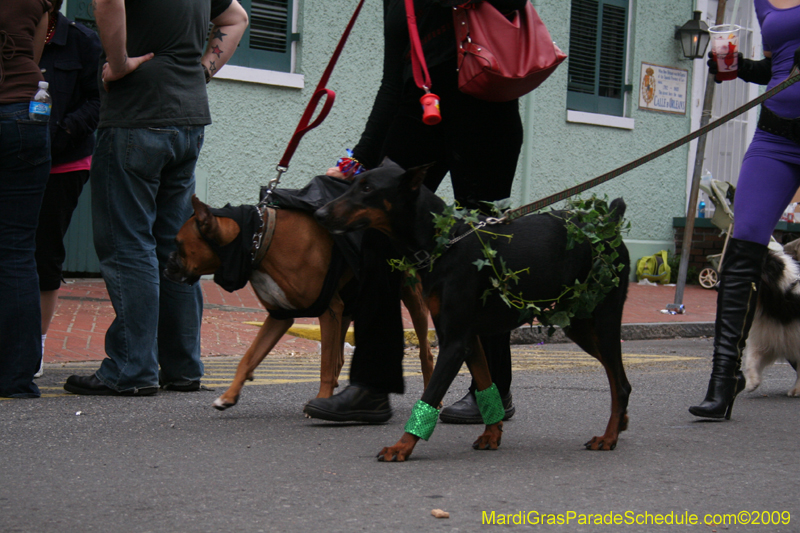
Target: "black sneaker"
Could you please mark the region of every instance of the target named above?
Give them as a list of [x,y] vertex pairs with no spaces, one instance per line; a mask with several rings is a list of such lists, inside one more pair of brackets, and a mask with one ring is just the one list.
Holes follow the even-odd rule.
[[[470,391],[460,400],[449,406],[442,409],[439,418],[443,423],[458,424],[483,424],[483,419],[479,410],[474,394]],[[515,414],[515,408],[510,391],[502,400],[505,411],[504,421],[509,419]]]
[[162,384],[161,389],[170,391],[189,392],[199,391],[201,389],[201,385],[200,380],[193,381],[191,380],[180,380],[176,381]]
[[374,393],[354,385],[349,385],[341,392],[329,398],[314,398],[305,405],[303,412],[310,417],[330,421],[347,422],[384,423],[392,417],[392,410],[389,403],[388,393]]
[[158,386],[153,386],[140,388],[136,388],[124,391],[118,391],[109,387],[104,384],[94,375],[84,376],[73,375],[69,377],[64,385],[64,389],[69,392],[82,395],[122,396],[148,396],[155,395],[158,391]]

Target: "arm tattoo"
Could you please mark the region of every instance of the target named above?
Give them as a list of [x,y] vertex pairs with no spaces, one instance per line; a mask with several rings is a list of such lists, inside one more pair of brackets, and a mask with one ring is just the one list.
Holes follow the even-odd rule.
[[212,36],[215,39],[219,39],[222,43],[224,35],[225,36],[227,36],[227,34],[223,33],[218,27],[215,32],[214,32]]
[[212,53],[216,55],[217,55],[218,59],[224,51],[219,48],[219,47],[215,45],[211,50]]

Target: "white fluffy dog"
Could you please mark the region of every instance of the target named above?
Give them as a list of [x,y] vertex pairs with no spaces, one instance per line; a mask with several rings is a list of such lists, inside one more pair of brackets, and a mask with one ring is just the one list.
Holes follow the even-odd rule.
[[784,249],[774,243],[770,245],[762,275],[762,283],[759,292],[756,312],[743,355],[743,369],[747,384],[746,391],[753,391],[761,384],[763,369],[782,358],[787,359],[798,371],[797,381],[786,395],[800,398],[800,368],[796,367],[800,360],[800,268],[796,260],[800,244],[799,240],[791,243]]

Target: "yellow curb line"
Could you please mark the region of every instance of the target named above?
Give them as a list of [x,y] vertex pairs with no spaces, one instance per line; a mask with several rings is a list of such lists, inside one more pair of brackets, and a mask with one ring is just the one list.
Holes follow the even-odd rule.
[[[321,342],[321,337],[320,326],[316,325],[302,324],[294,324],[286,333],[296,337]],[[416,333],[413,329],[406,329],[404,332],[404,338],[407,344],[415,346],[419,346],[419,342]],[[354,329],[351,325],[348,329],[344,340],[351,345],[355,346]],[[428,329],[428,340],[430,344],[435,343],[436,339],[435,329]],[[261,327],[264,322],[245,322],[245,324]]]

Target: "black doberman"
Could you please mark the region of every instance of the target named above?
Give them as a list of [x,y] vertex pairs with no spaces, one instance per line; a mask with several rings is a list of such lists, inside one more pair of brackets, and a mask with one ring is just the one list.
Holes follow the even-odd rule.
[[[474,233],[455,243],[428,267],[419,269],[424,293],[439,337],[440,350],[431,380],[421,399],[429,406],[438,406],[465,360],[480,391],[489,388],[491,381],[478,335],[508,332],[525,322],[520,311],[507,305],[494,290],[484,303],[482,296],[491,285],[490,268],[478,269],[473,262],[484,259],[481,242]],[[335,234],[372,227],[388,235],[407,258],[421,257],[435,249],[436,230],[433,215],[442,213],[447,205],[423,184],[427,167],[419,167],[406,171],[387,159],[377,168],[356,176],[352,185],[343,195],[320,208],[315,214],[320,223]],[[565,287],[587,278],[592,267],[592,250],[588,243],[579,244],[567,250],[566,212],[553,211],[519,218],[510,223],[490,226],[491,233],[514,237],[493,239],[492,246],[511,271],[528,270],[520,275],[514,290],[543,309],[557,300]],[[630,259],[624,244],[620,244],[614,265],[621,266],[619,285],[607,293],[588,318],[574,319],[564,333],[579,346],[602,363],[609,381],[611,393],[611,415],[604,434],[593,438],[584,446],[593,450],[613,450],[620,434],[628,426],[627,405],[631,389],[622,364],[620,339],[622,315],[630,272]],[[396,445],[382,449],[378,460],[403,461],[409,457],[419,437],[406,432]],[[477,449],[497,449],[503,427],[500,423],[489,425],[473,446]],[[623,217],[626,206],[620,198],[609,205],[619,220]],[[454,226],[451,241],[472,230],[460,221]]]

